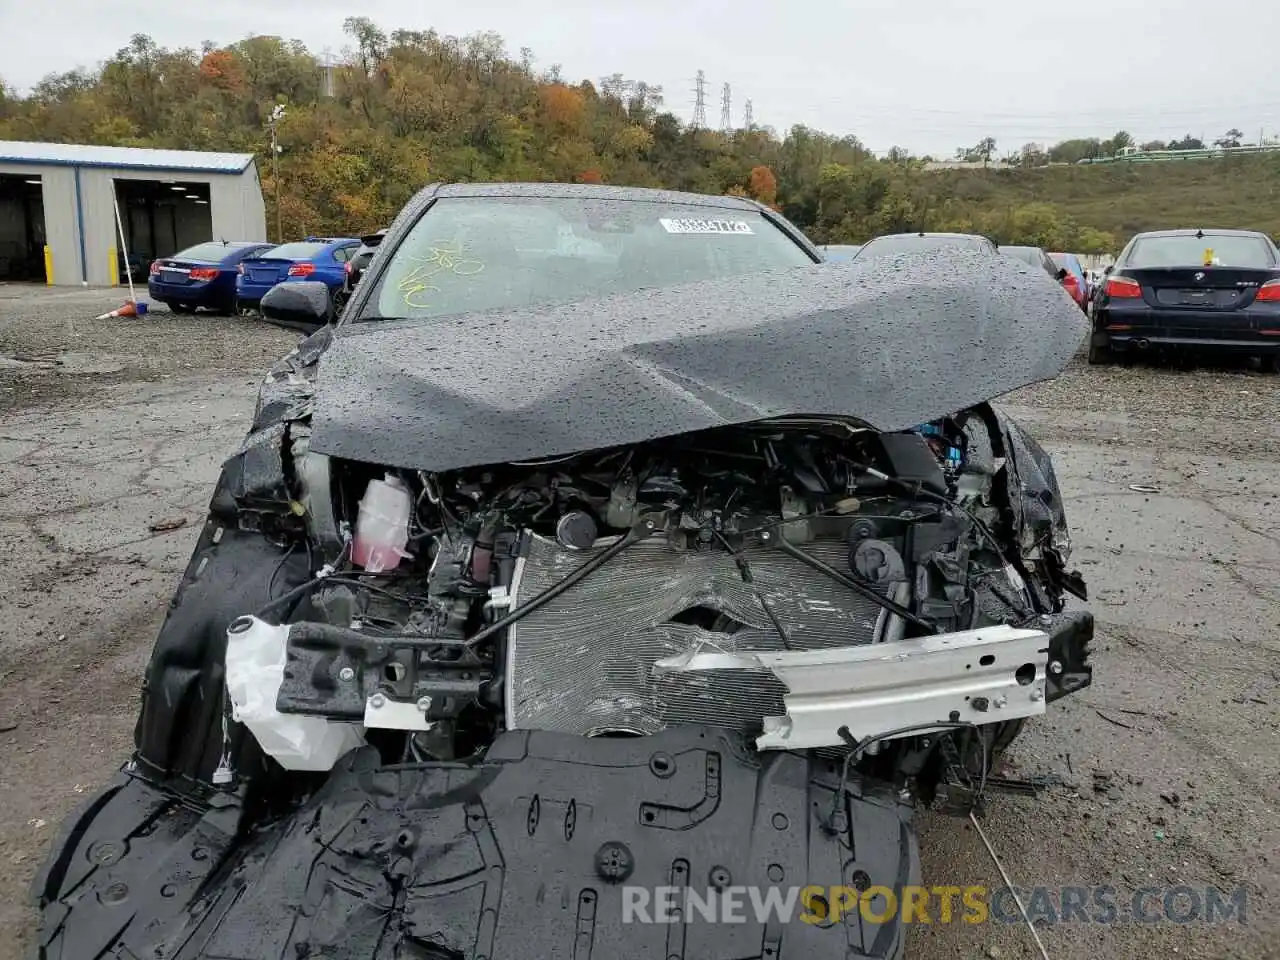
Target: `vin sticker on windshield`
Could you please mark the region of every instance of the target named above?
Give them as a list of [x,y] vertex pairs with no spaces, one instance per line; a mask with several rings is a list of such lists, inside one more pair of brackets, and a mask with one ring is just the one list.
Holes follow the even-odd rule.
[[680,218],[660,218],[659,222],[668,233],[679,234],[754,234],[750,224],[740,220]]

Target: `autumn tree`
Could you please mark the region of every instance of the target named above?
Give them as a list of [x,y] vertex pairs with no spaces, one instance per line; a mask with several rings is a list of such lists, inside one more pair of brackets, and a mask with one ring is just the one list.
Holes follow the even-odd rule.
[[199,66],[199,72],[201,79],[216,88],[231,92],[240,92],[244,87],[244,73],[240,62],[230,50],[221,49],[210,51],[203,56]]
[[773,207],[777,205],[777,181],[773,171],[767,166],[759,165],[751,168],[749,183],[749,192],[751,197],[768,206]]
[[543,114],[557,133],[567,133],[579,130],[584,116],[585,106],[583,94],[563,84],[542,85],[539,92]]

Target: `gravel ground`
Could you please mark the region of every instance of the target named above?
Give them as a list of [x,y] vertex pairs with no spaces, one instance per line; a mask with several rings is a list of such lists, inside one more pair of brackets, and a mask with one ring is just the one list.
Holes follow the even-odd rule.
[[[1063,780],[1038,799],[995,796],[983,826],[1019,888],[1049,888],[1052,899],[1032,899],[1031,909],[1044,918],[1064,887],[1112,886],[1120,913],[1116,923],[1048,922],[1039,929],[1054,958],[1280,958],[1280,581],[1280,481],[1280,380],[1243,369],[1091,368],[1076,362],[1058,379],[1007,398],[1007,405],[1055,455],[1076,541],[1075,561],[1089,579],[1098,626],[1094,687],[1057,703],[1010,751],[1015,775],[1054,774]],[[17,960],[31,934],[26,888],[58,820],[128,755],[142,669],[164,608],[192,546],[218,466],[242,436],[261,370],[293,344],[293,335],[243,319],[168,316],[96,323],[88,319],[120,303],[119,293],[0,286],[0,531],[9,558],[0,571],[0,739],[5,801],[0,807],[0,929],[18,933],[0,943],[0,960]],[[965,822],[924,815],[921,843],[927,883],[1002,886],[977,835]],[[1039,956],[1020,923],[934,923],[911,931],[911,959]],[[1134,890],[1175,885],[1246,892],[1246,922],[1135,922],[1126,915]]]

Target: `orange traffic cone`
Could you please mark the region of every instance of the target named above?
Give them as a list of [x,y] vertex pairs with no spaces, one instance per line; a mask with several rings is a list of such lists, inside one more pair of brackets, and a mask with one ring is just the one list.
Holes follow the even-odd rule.
[[145,315],[147,311],[147,305],[145,301],[141,302],[131,300],[116,310],[100,315],[94,319],[99,321],[116,318],[127,318]]

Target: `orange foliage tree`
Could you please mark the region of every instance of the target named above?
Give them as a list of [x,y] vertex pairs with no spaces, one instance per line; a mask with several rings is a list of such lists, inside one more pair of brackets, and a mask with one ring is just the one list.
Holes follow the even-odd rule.
[[202,79],[218,89],[238,92],[244,88],[244,73],[235,55],[227,50],[221,49],[211,51],[204,56],[199,65],[199,72]]
[[563,84],[542,85],[539,92],[543,111],[552,126],[562,130],[576,130],[580,125],[584,116],[585,102],[581,93]]
[[775,207],[777,202],[777,181],[774,173],[768,166],[760,165],[752,168],[749,180],[749,192],[754,199],[770,207]]

